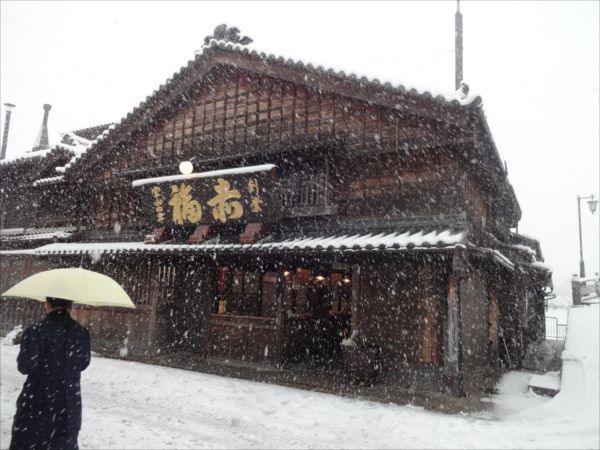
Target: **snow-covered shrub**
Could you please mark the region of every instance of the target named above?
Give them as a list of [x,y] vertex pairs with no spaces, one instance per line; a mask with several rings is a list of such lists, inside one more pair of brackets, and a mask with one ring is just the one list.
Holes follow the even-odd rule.
[[540,372],[545,372],[550,369],[550,365],[555,356],[555,350],[545,339],[537,342],[532,343],[528,348],[523,361],[523,368],[530,370],[534,370]]

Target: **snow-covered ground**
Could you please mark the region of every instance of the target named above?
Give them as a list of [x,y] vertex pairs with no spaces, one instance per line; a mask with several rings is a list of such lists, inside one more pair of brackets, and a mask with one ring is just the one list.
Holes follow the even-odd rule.
[[[499,394],[493,398],[493,412],[464,415],[446,415],[411,406],[397,406],[344,398],[320,393],[131,362],[94,357],[90,366],[82,375],[84,407],[80,445],[82,449],[259,448],[599,448],[600,418],[599,395],[599,304],[570,309],[561,392],[551,400],[527,392],[527,383],[531,375],[523,372],[510,372],[499,384]],[[15,369],[18,346],[1,346],[1,448],[8,448],[15,401],[25,379]]]

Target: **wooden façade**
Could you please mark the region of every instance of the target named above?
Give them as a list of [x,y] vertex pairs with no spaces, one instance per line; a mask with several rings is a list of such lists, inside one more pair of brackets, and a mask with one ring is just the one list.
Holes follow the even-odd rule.
[[[544,290],[550,279],[537,241],[516,234],[521,211],[486,122],[479,97],[442,97],[252,52],[238,46],[214,41],[116,125],[98,128],[76,152],[63,142],[44,154],[1,163],[1,289],[43,268],[79,265],[114,276],[134,298],[137,310],[77,308],[76,317],[91,330],[96,351],[133,358],[176,365],[185,359],[189,366],[209,371],[246,376],[269,372],[268,380],[319,387],[306,381],[316,372],[332,386],[353,383],[375,384],[400,390],[436,392],[475,397],[493,385],[503,368],[518,367],[529,344],[544,337]],[[35,319],[41,310],[22,300],[2,300],[2,332]],[[178,175],[180,162],[189,160],[195,169],[192,175]]]

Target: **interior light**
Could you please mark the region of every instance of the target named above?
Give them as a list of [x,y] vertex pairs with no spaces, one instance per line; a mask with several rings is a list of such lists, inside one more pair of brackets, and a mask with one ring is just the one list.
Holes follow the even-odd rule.
[[283,273],[284,276],[286,277],[290,275],[290,272],[287,270],[286,269]]
[[326,278],[325,277],[321,275],[318,275],[314,278],[318,281],[322,281]]
[[182,174],[187,175],[192,173],[194,169],[193,163],[190,161],[182,161],[179,166],[179,169]]

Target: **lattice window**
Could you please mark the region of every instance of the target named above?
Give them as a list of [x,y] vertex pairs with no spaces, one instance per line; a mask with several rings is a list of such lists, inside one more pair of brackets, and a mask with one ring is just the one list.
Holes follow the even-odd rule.
[[325,206],[330,204],[331,194],[332,190],[328,170],[326,168],[313,172],[297,172],[283,177],[283,184],[282,188],[283,196],[283,206],[287,208],[293,207]]

